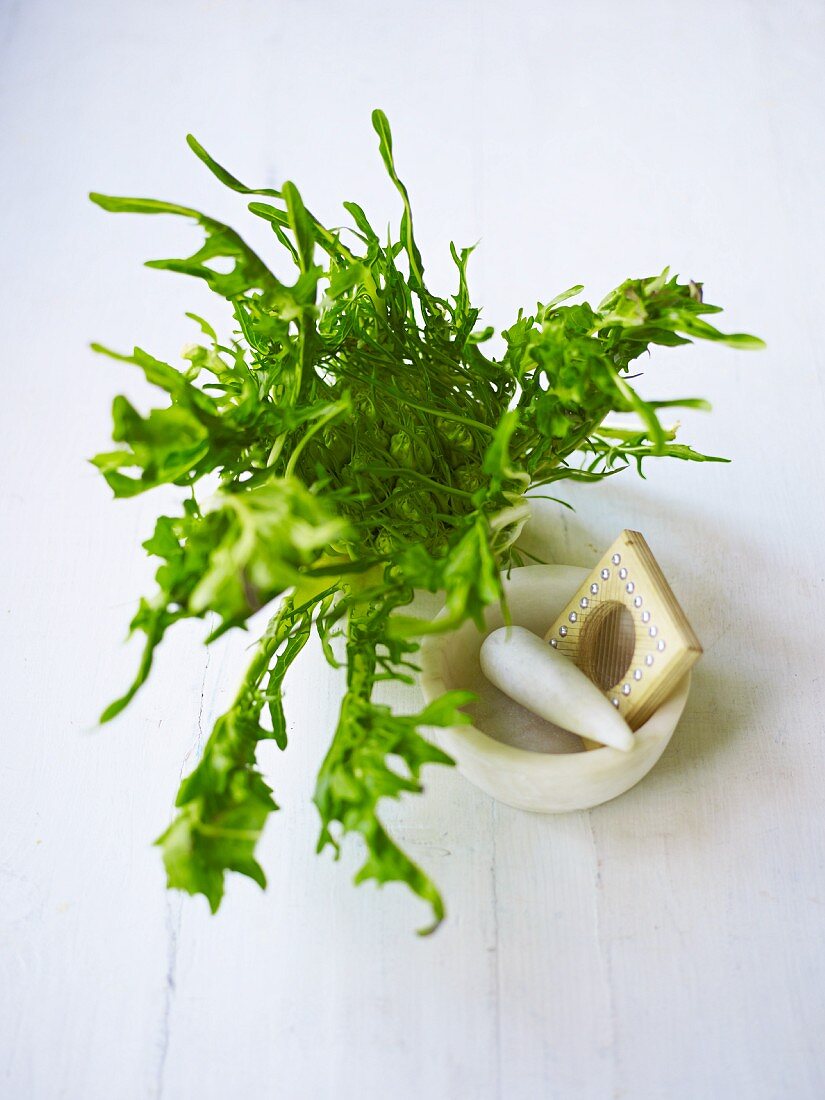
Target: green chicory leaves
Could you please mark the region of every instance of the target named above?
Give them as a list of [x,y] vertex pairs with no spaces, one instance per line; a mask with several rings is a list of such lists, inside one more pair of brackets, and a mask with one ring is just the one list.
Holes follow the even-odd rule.
[[[285,749],[288,730],[281,702],[283,677],[314,629],[333,664],[332,635],[345,636],[346,690],[314,796],[321,822],[319,849],[338,846],[348,833],[360,834],[367,854],[357,878],[404,882],[432,907],[433,927],[444,917],[442,899],[428,876],[391,840],[378,815],[380,800],[420,791],[423,765],[452,762],[421,730],[467,721],[460,709],[470,697],[453,691],[415,715],[398,715],[374,699],[376,685],[385,680],[411,681],[420,636],[475,621],[501,597],[500,570],[522,562],[515,542],[527,515],[526,490],[568,479],[595,481],[658,454],[699,462],[714,460],[675,442],[656,412],[663,405],[705,406],[702,401],[660,402],[643,399],[630,383],[630,367],[652,345],[676,346],[700,337],[739,347],[761,346],[755,337],[724,334],[703,319],[719,309],[704,302],[700,286],[668,275],[626,280],[597,307],[574,302],[578,286],[518,317],[503,333],[504,351],[498,358],[481,350],[492,330],[479,328],[480,309],[471,304],[467,280],[468,249],[451,248],[459,285],[452,296],[438,297],[426,284],[407,191],[396,172],[389,123],[378,109],[372,114],[381,156],[404,205],[398,240],[383,241],[357,203],[345,202],[351,228],[327,229],[305,206],[296,187],[249,189],[216,162],[192,136],[188,145],[220,182],[244,196],[296,269],[293,283],[283,283],[233,229],[188,207],[147,199],[90,196],[107,211],[173,215],[193,220],[204,233],[203,245],[190,257],[150,261],[149,266],[196,276],[231,305],[236,332],[223,344],[207,322],[191,314],[204,338],[174,367],[137,348],[129,356],[95,348],[140,369],[164,399],[144,416],[121,396],[113,406],[115,449],[93,459],[117,497],[129,497],[168,483],[182,488],[180,514],[160,517],[144,548],[160,560],[155,594],[141,601],[130,627],[146,639],[134,684],[102,716],[111,719],[128,703],[150,672],[154,651],[168,629],[181,619],[211,617],[211,639],[269,605],[275,610],[230,709],[218,719],[195,770],[181,783],[175,819],[160,839],[170,886],[205,895],[214,911],[222,900],[227,870],[266,884],[254,847],[276,802],[255,761],[258,742],[271,739]],[[417,588],[444,593],[448,614],[435,624],[404,613]],[[639,428],[611,428],[604,419],[613,412],[637,414]]]

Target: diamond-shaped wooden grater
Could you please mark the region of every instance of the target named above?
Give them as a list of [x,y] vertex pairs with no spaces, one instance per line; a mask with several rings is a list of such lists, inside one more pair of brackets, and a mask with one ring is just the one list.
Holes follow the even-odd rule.
[[655,712],[702,653],[702,647],[641,533],[626,529],[608,550],[551,627],[544,639],[560,652],[572,659],[608,696],[633,729],[637,729]]

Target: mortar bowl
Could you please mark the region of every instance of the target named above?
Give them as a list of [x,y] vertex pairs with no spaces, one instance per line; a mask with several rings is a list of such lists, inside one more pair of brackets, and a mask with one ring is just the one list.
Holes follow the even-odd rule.
[[[428,704],[449,689],[474,691],[479,699],[465,708],[473,724],[427,730],[428,735],[455,760],[458,769],[468,780],[502,803],[524,810],[541,813],[561,813],[591,808],[627,792],[656,765],[672,736],[687,702],[691,679],[690,672],[681,679],[670,696],[635,733],[635,745],[628,753],[608,747],[585,751],[582,739],[537,717],[508,698],[486,679],[479,664],[479,650],[485,637],[504,623],[502,607],[487,607],[483,632],[470,622],[449,633],[427,636],[422,644],[420,686]],[[560,565],[533,565],[515,569],[501,577],[512,622],[543,636],[588,572],[585,568]]]

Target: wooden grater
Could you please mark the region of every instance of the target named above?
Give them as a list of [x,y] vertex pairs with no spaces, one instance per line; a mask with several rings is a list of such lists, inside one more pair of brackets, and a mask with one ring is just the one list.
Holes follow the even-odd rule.
[[641,726],[661,705],[702,653],[702,647],[641,533],[626,529],[608,550],[548,631],[544,639],[561,653],[571,658],[605,693],[634,730]]

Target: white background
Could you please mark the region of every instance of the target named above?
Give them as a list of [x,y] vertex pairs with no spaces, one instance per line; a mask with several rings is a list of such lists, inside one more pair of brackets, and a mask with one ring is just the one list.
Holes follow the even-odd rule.
[[[0,1094],[9,1100],[259,1097],[369,1099],[818,1098],[825,1095],[825,857],[823,853],[823,350],[824,6],[814,2],[357,3],[265,0],[5,0],[0,9],[2,105],[2,446],[0,848]],[[291,747],[262,757],[281,804],[260,848],[270,890],[233,876],[220,916],[210,918],[204,900],[165,894],[160,858],[149,842],[168,822],[175,789],[232,689],[249,639],[234,635],[206,653],[202,625],[182,626],[161,650],[152,682],[118,723],[99,731],[94,716],[130,677],[137,653],[121,641],[139,593],[151,590],[152,565],[139,548],[165,498],[115,503],[85,457],[107,446],[111,396],[147,397],[133,373],[86,350],[91,338],[126,350],[136,341],[166,359],[196,335],[183,310],[215,311],[200,284],[139,266],[148,257],[186,254],[196,234],[177,220],[107,216],[84,199],[88,189],[169,198],[230,218],[268,249],[267,231],[209,176],[183,144],[188,130],[243,179],[258,186],[295,178],[313,209],[335,222],[343,198],[358,199],[380,225],[400,215],[368,119],[377,104],[391,117],[399,166],[413,193],[419,237],[435,284],[449,277],[448,241],[481,242],[471,280],[489,323],[507,325],[518,309],[582,281],[595,301],[620,279],[672,266],[726,306],[726,327],[760,333],[770,349],[751,354],[704,346],[655,353],[642,391],[655,396],[707,395],[715,412],[684,416],[683,439],[734,459],[732,466],[667,463],[573,494],[578,516],[544,512],[531,537],[555,561],[589,564],[623,526],[644,531],[707,648],[684,719],[660,766],[633,792],[592,812],[545,819],[498,806],[450,770],[431,770],[425,796],[386,808],[386,822],[443,887],[450,918],[433,939],[414,936],[428,914],[401,888],[352,887],[358,854],[316,858],[312,782],[333,726],[339,683],[309,647],[287,688]],[[395,695],[399,707],[418,703],[412,690]]]

